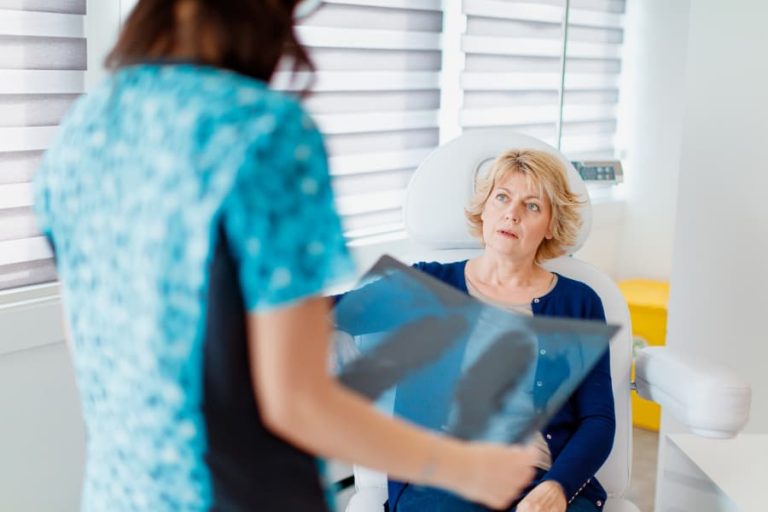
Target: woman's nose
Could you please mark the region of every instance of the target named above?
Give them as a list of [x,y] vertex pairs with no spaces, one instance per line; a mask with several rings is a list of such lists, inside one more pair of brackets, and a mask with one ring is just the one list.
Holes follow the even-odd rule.
[[519,205],[514,204],[510,204],[505,211],[505,219],[509,220],[515,223],[519,222],[521,215],[520,209]]

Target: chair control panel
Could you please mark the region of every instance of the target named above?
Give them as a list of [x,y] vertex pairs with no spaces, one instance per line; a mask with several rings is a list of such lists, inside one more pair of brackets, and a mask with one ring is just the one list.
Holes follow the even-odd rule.
[[623,182],[623,168],[620,160],[585,160],[581,161],[572,161],[573,165],[585,182],[618,183]]

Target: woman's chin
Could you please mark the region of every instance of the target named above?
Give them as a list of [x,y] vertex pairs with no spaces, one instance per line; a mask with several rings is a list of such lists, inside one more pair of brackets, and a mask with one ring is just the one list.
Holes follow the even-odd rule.
[[486,251],[492,250],[491,251],[501,256],[516,260],[520,260],[535,259],[535,252],[532,252],[523,250],[519,243],[519,240],[495,240],[491,243],[486,243],[485,248]]

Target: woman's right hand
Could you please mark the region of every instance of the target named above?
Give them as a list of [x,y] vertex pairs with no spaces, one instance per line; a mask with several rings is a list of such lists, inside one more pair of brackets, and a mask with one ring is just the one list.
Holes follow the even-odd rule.
[[[455,457],[439,457],[444,464],[438,463],[435,473],[435,485],[452,489],[466,499],[477,502],[494,509],[505,509],[514,499],[518,498],[521,492],[532,479],[535,473],[534,466],[536,455],[535,449],[531,447],[509,446],[487,443],[458,443],[453,447],[460,453]],[[441,482],[441,476],[448,480]]]

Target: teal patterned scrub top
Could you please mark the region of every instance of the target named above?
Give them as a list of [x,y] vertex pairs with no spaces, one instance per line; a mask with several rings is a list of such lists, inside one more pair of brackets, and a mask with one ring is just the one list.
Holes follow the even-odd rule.
[[289,510],[325,510],[314,459],[271,435],[262,425],[249,377],[244,314],[289,305],[351,275],[352,267],[333,202],[325,150],[318,130],[296,101],[269,89],[262,82],[225,70],[191,64],[156,63],[125,67],[77,102],[65,120],[36,177],[36,206],[40,226],[55,250],[87,433],[87,461],[82,507],[86,511]]

